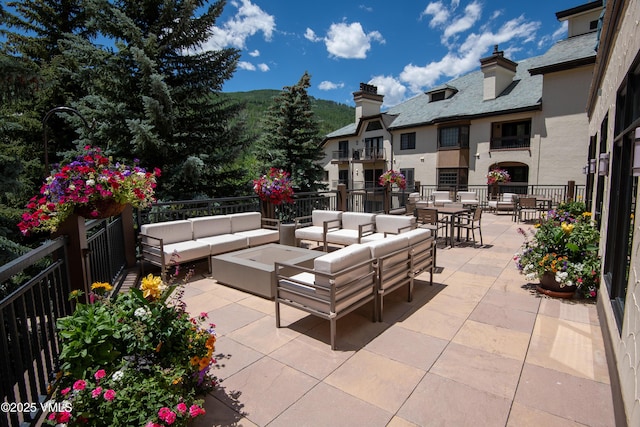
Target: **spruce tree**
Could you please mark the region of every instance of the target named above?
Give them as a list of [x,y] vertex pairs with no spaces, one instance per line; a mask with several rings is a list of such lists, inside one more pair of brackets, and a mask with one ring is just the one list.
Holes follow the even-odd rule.
[[320,145],[319,127],[311,107],[311,102],[307,90],[310,86],[310,76],[306,71],[295,86],[284,87],[282,92],[276,96],[268,110],[263,123],[264,132],[259,142],[257,156],[260,161],[268,168],[275,167],[291,172],[292,184],[302,192],[316,191],[325,187],[321,182],[323,175],[323,168],[318,162],[324,155]]
[[[43,99],[49,99],[48,109],[60,104],[75,107],[89,123],[96,122],[91,130],[85,129],[78,117],[66,115],[54,119],[66,121],[75,131],[70,139],[76,147],[86,144],[98,145],[116,158],[138,157],[144,166],[161,168],[164,172],[158,187],[159,197],[166,199],[182,199],[231,195],[238,191],[240,182],[248,181],[237,161],[248,144],[239,121],[234,120],[242,106],[223,101],[217,96],[223,84],[235,70],[239,55],[237,49],[202,50],[216,21],[226,2],[166,0],[139,1],[133,0],[29,0],[12,4],[17,12],[11,23],[23,31],[34,27],[43,29],[28,33],[30,38],[25,38],[19,31],[12,35],[10,46],[16,54],[30,54],[45,72],[46,87],[57,87],[56,96],[40,97],[34,106],[41,118],[46,112]],[[57,22],[44,14],[68,9],[73,23]],[[32,41],[39,38],[46,49],[38,51]],[[56,140],[56,150],[69,149]]]

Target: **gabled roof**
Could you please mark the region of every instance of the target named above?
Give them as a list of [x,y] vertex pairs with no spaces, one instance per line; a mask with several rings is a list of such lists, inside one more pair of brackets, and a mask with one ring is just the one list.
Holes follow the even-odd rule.
[[578,66],[591,64],[595,63],[596,54],[597,32],[592,32],[559,41],[548,50],[533,67],[529,69],[531,74],[542,74],[569,69]]
[[519,62],[513,83],[509,86],[495,99],[483,101],[483,85],[484,73],[479,70],[470,73],[446,83],[446,86],[455,87],[458,92],[452,97],[436,102],[429,102],[429,91],[419,95],[389,109],[388,114],[399,115],[389,128],[396,129],[414,126],[434,124],[439,122],[502,114],[512,112],[539,109],[541,105],[542,85],[542,76],[531,76],[527,70],[540,58],[536,57]]
[[[558,42],[543,55],[519,61],[513,81],[497,98],[483,101],[483,83],[484,75],[481,70],[474,71],[433,88],[389,109],[383,116],[388,115],[387,119],[394,119],[387,127],[392,130],[439,123],[450,121],[490,116],[541,109],[543,77],[544,73],[569,69],[574,67],[594,63],[595,56],[596,33],[588,33]],[[324,140],[357,135],[358,131],[358,124],[353,123],[332,132]],[[454,88],[458,91],[453,97],[431,103],[429,94],[447,88]],[[361,120],[368,119],[364,116]],[[385,124],[390,123],[385,119]]]

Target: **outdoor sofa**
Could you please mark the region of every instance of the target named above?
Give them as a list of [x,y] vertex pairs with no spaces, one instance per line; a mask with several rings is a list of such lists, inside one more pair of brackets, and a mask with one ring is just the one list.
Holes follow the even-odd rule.
[[362,244],[356,243],[326,254],[315,259],[312,268],[280,262],[275,262],[276,280],[276,326],[281,328],[280,304],[284,304],[304,311],[330,321],[330,341],[332,350],[336,348],[336,323],[338,319],[373,300],[373,320],[382,319],[383,297],[387,293],[407,285],[408,301],[412,300],[414,277],[424,271],[429,271],[433,283],[433,252],[435,248],[434,240],[429,230],[415,229],[410,231]]
[[328,250],[328,243],[336,244],[345,246],[357,243],[363,243],[374,240],[378,240],[394,234],[398,234],[416,227],[416,218],[412,215],[401,215],[379,214],[325,210],[313,210],[311,216],[297,218],[296,241],[305,240],[315,241],[322,244],[324,252]]
[[248,212],[233,214],[202,217],[141,225],[140,238],[140,252],[143,260],[159,267],[164,271],[168,266],[208,258],[209,273],[211,273],[211,256],[279,241],[278,220],[263,218],[259,212]]

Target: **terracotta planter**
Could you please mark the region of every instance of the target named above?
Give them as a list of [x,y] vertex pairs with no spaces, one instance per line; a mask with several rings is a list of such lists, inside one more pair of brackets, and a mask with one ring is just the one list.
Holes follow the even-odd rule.
[[574,295],[577,288],[575,285],[571,286],[567,286],[561,287],[559,282],[555,281],[555,275],[550,272],[545,272],[540,279],[540,283],[537,287],[538,292],[539,292],[552,297],[563,298],[573,298]]
[[[90,203],[89,205],[83,206],[79,206],[75,208],[75,213],[88,219],[103,219],[118,215],[123,211],[127,204],[116,203],[113,199],[100,199]],[[92,213],[95,209],[99,214],[93,217]]]

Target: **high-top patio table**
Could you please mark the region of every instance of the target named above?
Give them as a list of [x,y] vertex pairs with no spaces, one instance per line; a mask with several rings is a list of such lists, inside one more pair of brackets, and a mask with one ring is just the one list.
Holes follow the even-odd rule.
[[276,286],[275,262],[285,262],[306,267],[313,267],[313,260],[326,253],[319,251],[272,243],[219,255],[212,257],[212,277],[220,283],[270,299],[274,299]]
[[455,224],[458,219],[459,215],[464,214],[470,212],[470,209],[458,206],[447,205],[442,207],[436,207],[438,214],[446,216],[449,227],[449,238],[450,246],[453,247],[455,246],[454,239]]

